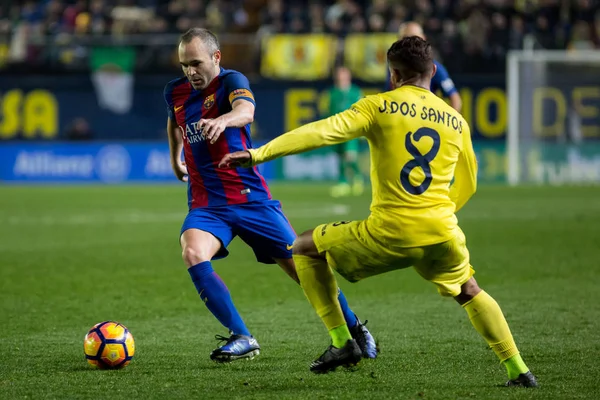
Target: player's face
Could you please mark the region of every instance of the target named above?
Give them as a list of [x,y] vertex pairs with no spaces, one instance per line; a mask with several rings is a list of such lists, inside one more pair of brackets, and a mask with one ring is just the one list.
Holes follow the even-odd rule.
[[340,87],[344,88],[350,86],[351,82],[351,75],[350,71],[346,68],[338,68],[336,71],[336,82],[338,87]]
[[219,66],[221,55],[219,49],[211,53],[201,38],[195,38],[188,43],[181,43],[178,50],[179,60],[183,71],[195,90],[204,90],[219,73]]

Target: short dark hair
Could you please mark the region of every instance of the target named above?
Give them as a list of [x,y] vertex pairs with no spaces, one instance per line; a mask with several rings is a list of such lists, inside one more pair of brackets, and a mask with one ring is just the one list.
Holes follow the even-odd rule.
[[417,36],[410,36],[401,39],[392,44],[387,53],[388,63],[392,69],[397,70],[403,80],[426,74],[431,73],[433,66],[433,57],[431,45],[425,40]]
[[220,50],[220,45],[218,40],[216,36],[212,32],[207,29],[203,28],[191,28],[180,36],[180,43],[186,44],[191,42],[195,38],[200,38],[205,45],[207,46],[209,51],[212,52]]

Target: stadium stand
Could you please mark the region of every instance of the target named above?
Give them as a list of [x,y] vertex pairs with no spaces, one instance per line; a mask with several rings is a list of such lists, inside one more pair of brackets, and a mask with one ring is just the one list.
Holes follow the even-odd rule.
[[396,32],[403,21],[412,20],[420,22],[437,50],[437,55],[451,73],[500,73],[504,71],[506,51],[522,47],[526,36],[532,37],[534,46],[547,49],[587,49],[599,47],[600,4],[593,0],[406,0],[400,1],[382,0],[364,1],[342,0],[335,1],[231,0],[96,0],[85,1],[44,0],[39,1],[17,1],[0,7],[0,68],[15,73],[28,73],[38,71],[69,72],[89,69],[89,46],[101,44],[130,44],[139,48],[135,70],[151,72],[169,70],[176,66],[172,43],[177,34],[192,26],[204,26],[219,34],[229,61],[240,64],[239,52],[250,55],[241,64],[232,66],[250,74],[258,72],[257,38],[276,33],[302,34],[307,33],[330,33],[342,39],[351,33]]

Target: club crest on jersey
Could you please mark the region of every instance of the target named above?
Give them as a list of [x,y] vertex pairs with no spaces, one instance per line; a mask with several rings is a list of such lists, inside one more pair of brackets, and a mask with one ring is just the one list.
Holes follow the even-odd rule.
[[203,105],[205,109],[209,109],[210,108],[214,105],[215,101],[215,94],[211,94],[205,98]]

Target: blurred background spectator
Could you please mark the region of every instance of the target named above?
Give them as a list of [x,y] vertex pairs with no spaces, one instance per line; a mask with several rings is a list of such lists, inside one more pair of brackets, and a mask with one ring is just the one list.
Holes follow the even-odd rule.
[[342,38],[351,33],[374,32],[396,32],[402,22],[413,20],[423,24],[427,37],[433,44],[440,59],[452,73],[500,73],[504,71],[507,50],[523,47],[527,37],[529,45],[539,49],[570,49],[575,50],[599,48],[600,9],[598,0],[339,0],[303,0],[293,1],[271,0],[39,0],[4,2],[0,7],[0,68],[14,73],[83,71],[89,68],[89,47],[103,44],[135,46],[138,54],[135,69],[140,72],[171,71],[177,67],[174,49],[178,34],[193,26],[207,27],[219,34],[224,50],[224,64],[250,74],[257,73],[257,42],[263,35],[275,33],[330,33]]

